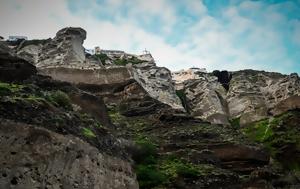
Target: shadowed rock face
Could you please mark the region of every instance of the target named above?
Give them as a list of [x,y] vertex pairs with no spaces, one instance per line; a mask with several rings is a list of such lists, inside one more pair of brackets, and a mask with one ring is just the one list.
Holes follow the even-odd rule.
[[0,80],[5,81],[21,81],[27,79],[31,76],[35,74],[36,74],[37,71],[35,67],[25,60],[18,57],[7,47],[5,43],[0,42]]
[[224,88],[228,91],[229,89],[229,84],[232,77],[231,73],[230,73],[227,71],[221,71],[215,70],[214,72],[213,70],[213,75],[217,77],[218,78],[218,82],[220,82]]
[[129,162],[123,160],[100,152],[96,148],[74,136],[68,135],[67,136],[58,134],[45,129],[39,128],[22,123],[17,123],[1,120],[0,133],[0,149],[1,155],[0,160],[1,164],[0,173],[0,188],[18,188],[22,189],[43,188],[53,189],[60,188],[104,189],[102,188],[123,189],[137,189],[138,187],[133,171]]

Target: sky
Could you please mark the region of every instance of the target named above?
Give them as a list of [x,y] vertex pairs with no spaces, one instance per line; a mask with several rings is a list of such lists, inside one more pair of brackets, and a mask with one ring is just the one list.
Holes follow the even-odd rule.
[[194,67],[205,68],[209,71],[218,70],[231,70],[252,69],[279,72],[289,74],[295,72],[300,73],[300,0],[0,0],[0,35],[6,38],[10,35],[24,35],[32,39],[53,38],[59,29],[70,26],[84,28],[87,32],[87,38],[84,43],[85,48],[93,48],[97,46],[103,49],[110,49],[123,50],[129,53],[141,54],[144,49],[150,51],[158,66],[164,66],[173,71]]

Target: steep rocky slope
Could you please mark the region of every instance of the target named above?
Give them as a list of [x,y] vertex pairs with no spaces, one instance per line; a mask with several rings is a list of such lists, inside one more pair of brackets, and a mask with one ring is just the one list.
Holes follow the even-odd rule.
[[8,41],[0,43],[0,151],[3,155],[0,159],[0,188],[134,188],[271,188],[298,188],[300,183],[299,170],[299,134],[300,80],[297,74],[286,75],[252,70],[243,70],[235,72],[217,71],[210,73],[199,73],[198,78],[182,82],[180,90],[176,90],[168,68],[157,67],[151,55],[147,57],[127,54],[109,56],[105,54],[91,55],[85,54],[82,45],[87,33],[81,28],[65,28],[57,32],[54,39],[25,41],[7,46]]
[[[0,159],[1,167],[0,188],[20,188],[24,189],[37,188],[139,188],[132,167],[132,162],[123,144],[111,134],[108,129],[113,127],[108,116],[102,99],[91,94],[83,92],[70,84],[53,80],[48,77],[36,75],[36,70],[27,62],[15,56],[5,48],[0,48],[1,56],[5,52],[11,55],[4,58],[0,57],[0,71],[16,71],[19,75],[1,75],[0,88],[0,150],[2,155]],[[16,67],[15,64],[22,65]]]

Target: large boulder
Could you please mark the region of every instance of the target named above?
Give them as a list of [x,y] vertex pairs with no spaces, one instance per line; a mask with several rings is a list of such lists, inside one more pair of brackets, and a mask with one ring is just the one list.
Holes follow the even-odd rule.
[[186,97],[186,102],[190,112],[192,116],[208,121],[212,123],[221,124],[229,124],[228,119],[228,112],[226,98],[226,91],[218,81],[218,78],[205,73],[201,73],[200,79],[192,80],[188,80],[184,82],[184,93]]
[[135,116],[149,114],[153,114],[157,113],[160,109],[170,109],[170,106],[167,105],[155,99],[150,97],[148,93],[136,82],[125,87],[123,92],[122,93],[122,98],[119,105],[119,110],[122,115],[129,116]]
[[67,66],[71,66],[73,65],[77,67],[77,64],[83,64],[85,61],[85,55],[83,45],[82,47],[83,42],[86,38],[86,31],[81,28],[67,27],[69,28],[64,28],[58,31],[54,39],[44,45],[41,51],[38,62],[36,65],[41,68],[46,67]]
[[146,90],[150,97],[151,97],[163,103],[168,105],[174,109],[177,110],[181,111],[185,111],[179,98],[176,94],[174,84],[173,86],[171,73],[167,68],[161,67],[156,67],[158,66],[152,64],[142,63],[144,64],[139,64],[134,66],[133,71],[133,76],[136,81]]

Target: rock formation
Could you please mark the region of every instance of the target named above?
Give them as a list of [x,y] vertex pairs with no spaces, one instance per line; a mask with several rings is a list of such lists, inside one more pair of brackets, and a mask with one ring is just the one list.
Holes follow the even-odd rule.
[[231,118],[236,118],[240,117],[240,123],[245,124],[260,120],[267,117],[271,113],[275,106],[283,100],[285,100],[295,95],[298,96],[300,95],[300,79],[297,74],[284,75],[277,73],[271,73],[258,71],[248,70],[233,72],[229,90],[227,96],[228,106]]
[[[184,83],[184,93],[187,99],[187,105],[193,115],[213,123],[217,123],[228,124],[228,120],[239,119],[241,125],[245,125],[268,117],[275,111],[280,111],[278,110],[272,110],[276,107],[279,108],[278,105],[283,100],[287,101],[290,98],[297,98],[300,94],[300,80],[298,74],[285,75],[274,73],[250,70],[241,70],[243,71],[231,72],[233,73],[214,71],[212,74],[208,73],[199,73],[200,78],[186,81]],[[294,105],[285,108],[285,110],[298,108],[300,103],[296,100]]]
[[211,76],[205,73],[199,74],[201,77],[197,79],[184,82],[184,91],[186,98],[186,102],[189,109],[190,109],[191,115],[213,123],[222,124],[229,124],[228,119],[228,111],[226,99],[226,91],[218,81],[218,80],[215,76]]
[[0,161],[2,165],[0,169],[1,173],[0,188],[22,188],[26,189],[35,188],[88,188],[101,189],[105,188],[120,189],[126,188],[131,189],[137,189],[138,187],[130,163],[119,158],[100,153],[98,149],[78,138],[71,135],[61,135],[42,128],[38,128],[33,126],[22,123],[14,123],[9,121],[1,120],[0,135],[1,139],[0,146],[1,156]]
[[251,70],[243,70],[234,72],[216,71],[209,73],[199,70],[192,69],[188,76],[179,78],[188,80],[177,82],[172,80],[171,73],[167,68],[157,67],[150,53],[142,56],[128,54],[123,51],[103,51],[95,55],[85,54],[82,44],[87,32],[80,28],[65,28],[56,33],[55,39],[10,42],[4,41],[0,43],[0,154],[0,188],[83,188],[119,189],[152,188],[294,188],[299,187],[300,147],[299,111],[300,105],[300,80],[297,74],[286,75],[275,73]]
[[74,65],[78,68],[78,64],[82,64],[85,62],[85,58],[84,49],[82,45],[84,40],[86,39],[86,33],[84,29],[78,28],[64,28],[57,32],[56,37],[48,43],[45,44],[42,49],[41,54],[38,59],[37,67],[41,67],[41,68],[45,67],[66,66],[70,66]]
[[172,81],[171,72],[167,69],[162,67],[158,67],[154,65],[149,64],[151,65],[144,63],[146,64],[140,64],[136,65],[133,69],[133,76],[136,81],[147,91],[150,96],[151,97],[170,106],[171,108],[176,109],[181,111],[185,111],[184,110],[179,98],[176,95],[175,89],[173,83],[172,85]]
[[[31,52],[35,63],[40,73],[50,76],[57,80],[65,81],[77,84],[86,89],[92,86],[93,89],[97,88],[105,98],[105,92],[102,90],[106,84],[115,85],[118,89],[128,83],[135,81],[144,88],[144,92],[152,98],[164,104],[168,105],[172,108],[184,111],[180,100],[176,95],[174,87],[172,83],[171,74],[169,70],[165,68],[160,68],[155,65],[154,60],[150,54],[142,55],[139,56],[126,54],[115,57],[109,61],[120,61],[125,64],[119,65],[109,65],[105,66],[86,59],[83,46],[82,47],[83,42],[86,37],[86,32],[80,28],[73,28],[69,27],[58,31],[55,38],[42,43],[36,43],[35,46],[31,43],[27,42],[27,44],[20,44],[16,51],[18,52],[19,56],[26,55],[24,58],[28,58]],[[38,58],[35,54],[39,54]]]

